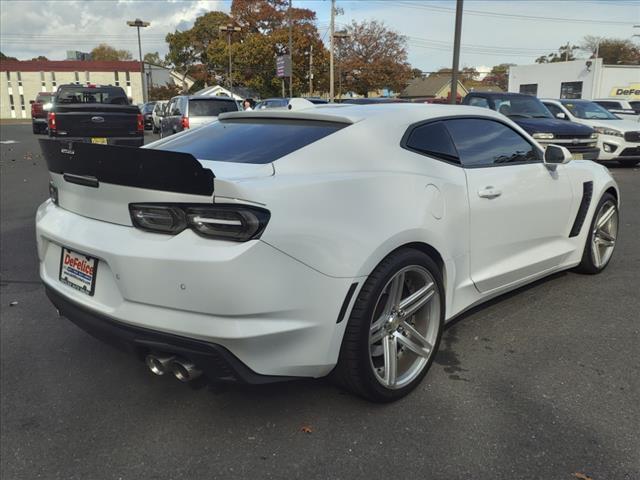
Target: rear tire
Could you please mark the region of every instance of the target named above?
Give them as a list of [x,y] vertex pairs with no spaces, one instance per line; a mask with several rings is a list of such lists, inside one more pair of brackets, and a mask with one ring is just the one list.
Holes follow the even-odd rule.
[[444,291],[441,272],[433,260],[425,254],[415,249],[408,248],[394,252],[380,263],[366,281],[356,300],[344,334],[337,366],[332,375],[337,382],[352,392],[373,402],[390,402],[400,399],[417,387],[431,366],[439,345],[444,321]]
[[614,196],[609,193],[605,193],[597,204],[593,217],[589,225],[589,229],[585,246],[581,262],[576,269],[581,273],[592,274],[597,274],[603,271],[609,263],[614,251],[617,238],[619,219],[619,215],[617,202]]
[[626,167],[633,167],[640,163],[640,160],[618,160],[618,162],[621,166]]

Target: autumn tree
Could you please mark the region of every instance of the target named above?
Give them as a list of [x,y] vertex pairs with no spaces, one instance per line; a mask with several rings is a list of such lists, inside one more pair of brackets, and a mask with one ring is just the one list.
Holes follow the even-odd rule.
[[346,87],[359,94],[366,96],[372,91],[383,88],[389,88],[396,91],[403,90],[411,77],[411,68],[407,61],[407,45],[406,38],[394,31],[387,29],[382,22],[374,21],[354,22],[346,29],[350,39],[341,47],[342,53],[340,59],[342,71],[346,74]]
[[101,61],[115,61],[132,60],[132,54],[127,50],[118,50],[104,43],[101,43],[90,52],[92,60]]
[[591,58],[595,58],[597,53],[597,58],[602,58],[604,64],[625,64],[629,65],[640,64],[640,48],[630,40],[626,39],[605,38],[593,36],[585,36],[581,45],[581,49],[587,51]]
[[509,68],[516,65],[512,63],[503,63],[493,67],[490,72],[485,77],[482,81],[484,84],[497,85],[506,92],[508,88]]
[[1,52],[0,53],[0,60],[12,61],[16,61],[19,60],[15,57],[8,56]]
[[178,86],[172,83],[168,83],[161,86],[154,86],[149,88],[149,101],[168,100],[177,95],[182,94],[182,89]]
[[149,52],[144,55],[143,59],[145,63],[148,63],[154,65],[162,66],[166,66],[166,63],[164,59],[160,57],[160,55],[157,51],[155,52]]
[[567,44],[560,47],[557,52],[553,52],[549,54],[538,57],[535,62],[540,64],[545,63],[554,63],[567,61],[571,61],[576,59],[575,52],[581,48],[576,45],[571,45]]

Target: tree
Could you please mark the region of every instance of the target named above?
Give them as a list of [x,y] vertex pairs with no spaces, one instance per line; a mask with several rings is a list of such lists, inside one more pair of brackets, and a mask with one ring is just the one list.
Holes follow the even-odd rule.
[[422,78],[423,74],[422,70],[417,68],[412,68],[411,73],[411,78]]
[[166,61],[160,57],[159,53],[157,51],[155,52],[149,52],[144,55],[143,59],[145,63],[148,63],[154,65],[162,66],[166,66]]
[[629,65],[640,64],[640,47],[636,46],[631,40],[625,39],[605,38],[593,36],[585,36],[581,45],[581,49],[586,51],[590,54],[592,58],[602,58],[604,64],[625,64]]
[[15,57],[7,56],[4,53],[0,52],[0,60],[11,61],[15,61],[19,60]]
[[403,90],[411,76],[411,68],[407,61],[407,45],[406,38],[394,31],[387,29],[382,22],[374,21],[358,23],[354,21],[347,29],[349,40],[343,45],[340,59],[342,71],[346,73],[346,87],[359,94],[366,96],[372,91],[383,88],[389,88],[396,91]]
[[554,63],[567,61],[571,61],[576,59],[574,53],[576,50],[580,50],[580,46],[567,44],[560,47],[557,52],[552,53],[538,57],[535,61],[537,63]]
[[163,86],[155,86],[149,88],[149,101],[164,100],[168,100],[175,96],[181,94],[182,90],[179,86],[172,83],[168,83]]
[[48,58],[44,56],[40,55],[40,56],[35,57],[30,60],[32,61],[48,61]]
[[494,66],[489,74],[482,81],[484,84],[497,85],[501,88],[506,91],[508,90],[508,86],[509,68],[516,65],[512,63],[504,63]]
[[92,60],[99,61],[121,61],[132,60],[132,54],[127,50],[118,50],[104,43],[101,43],[90,52]]
[[182,74],[182,88],[186,93],[187,89],[185,81],[190,69],[199,57],[199,53],[194,45],[193,36],[190,30],[183,32],[176,31],[173,33],[169,33],[165,38],[169,46],[169,50],[166,56],[166,61],[173,66],[175,70]]

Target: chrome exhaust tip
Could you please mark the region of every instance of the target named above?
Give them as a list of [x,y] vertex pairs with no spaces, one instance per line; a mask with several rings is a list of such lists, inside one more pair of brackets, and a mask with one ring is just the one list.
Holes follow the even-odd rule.
[[150,354],[145,357],[145,362],[150,371],[154,374],[159,376],[163,375],[169,371],[171,362],[175,359],[175,356],[163,355],[165,356],[159,355]]
[[202,371],[197,368],[193,363],[180,359],[171,362],[171,370],[175,377],[182,382],[188,382],[193,380],[197,378],[202,375]]

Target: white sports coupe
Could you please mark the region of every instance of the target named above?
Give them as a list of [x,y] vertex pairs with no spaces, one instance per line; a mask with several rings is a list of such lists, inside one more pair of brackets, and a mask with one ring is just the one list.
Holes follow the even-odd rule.
[[303,109],[234,112],[205,127],[163,139],[141,149],[40,140],[51,176],[50,197],[37,211],[37,234],[40,274],[49,297],[61,314],[96,336],[136,353],[155,374],[171,373],[183,381],[201,378],[259,383],[331,374],[351,391],[373,401],[391,401],[406,395],[421,382],[436,355],[444,324],[470,307],[557,271],[576,267],[585,273],[598,273],[608,265],[616,244],[620,198],[618,187],[605,168],[591,161],[571,161],[568,150],[552,145],[544,151],[529,135],[506,117],[483,108],[441,105],[389,104],[385,105],[329,105]]

